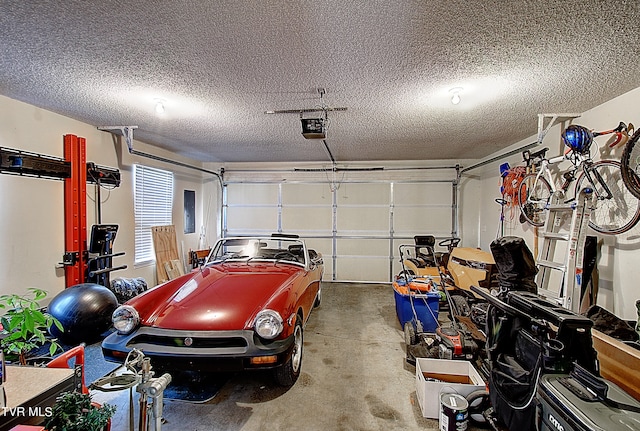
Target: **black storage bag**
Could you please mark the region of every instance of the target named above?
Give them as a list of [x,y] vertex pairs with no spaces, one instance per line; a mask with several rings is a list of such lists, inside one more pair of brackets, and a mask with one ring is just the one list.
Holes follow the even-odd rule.
[[538,270],[537,269],[533,255],[522,238],[513,236],[505,236],[495,240],[489,245],[498,270],[498,277],[499,285],[502,291],[527,291],[533,293],[537,293],[537,287],[535,283],[535,276]]
[[535,431],[535,404],[533,400],[538,379],[541,372],[542,362],[541,348],[535,342],[535,337],[528,333],[525,337],[519,341],[529,324],[528,320],[506,315],[494,306],[489,306],[487,321],[487,353],[491,366],[489,382],[489,397],[497,418],[502,423],[510,430],[527,431]]

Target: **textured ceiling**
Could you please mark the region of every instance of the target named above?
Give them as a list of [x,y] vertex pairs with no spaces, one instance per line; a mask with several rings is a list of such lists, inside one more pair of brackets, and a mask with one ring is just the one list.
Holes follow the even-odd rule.
[[[480,158],[537,133],[537,113],[584,111],[640,86],[640,1],[553,0],[447,0],[359,0],[259,0],[235,1],[114,0],[86,1],[0,0],[0,94],[94,125],[138,126],[134,138],[203,161],[328,161],[322,141],[302,138],[299,114],[266,115],[267,110],[346,106],[345,112],[328,112],[329,124],[326,141],[336,161],[461,159]],[[460,104],[451,105],[449,89],[462,86]],[[163,99],[167,110],[161,117],[153,111],[155,98]],[[317,89],[321,86],[327,92],[321,99]]]

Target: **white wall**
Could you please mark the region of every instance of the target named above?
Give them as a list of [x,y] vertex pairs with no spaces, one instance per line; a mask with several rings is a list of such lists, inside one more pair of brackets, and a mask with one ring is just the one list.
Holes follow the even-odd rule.
[[[132,166],[136,163],[172,171],[175,175],[173,221],[176,226],[178,249],[197,249],[202,225],[207,233],[206,246],[214,242],[217,236],[217,207],[219,186],[212,175],[129,154],[124,139],[114,139],[112,134],[98,130],[95,126],[82,123],[24,103],[0,96],[0,146],[63,158],[63,135],[71,134],[86,138],[87,161],[119,169],[122,177],[121,186],[111,191],[101,190],[102,223],[117,223],[119,227],[113,252],[125,251],[126,256],[114,258],[114,265],[128,265],[127,269],[111,273],[111,277],[144,277],[150,286],[155,285],[155,265],[134,266],[134,224]],[[36,287],[49,291],[49,299],[65,287],[64,271],[59,264],[65,251],[64,236],[64,210],[63,181],[1,174],[0,179],[0,294],[24,292],[27,287]],[[183,190],[194,190],[196,194],[196,233],[184,234]],[[197,162],[177,156],[134,140],[134,149],[200,167]],[[94,185],[87,184],[87,222],[90,234],[90,226],[97,223]]]
[[[635,301],[640,299],[640,292],[637,281],[640,277],[640,224],[628,232],[620,235],[612,236],[597,234],[601,253],[597,264],[600,274],[599,292],[597,304],[625,319],[637,320]],[[475,178],[462,181],[465,185],[461,192],[463,204],[479,202],[479,246],[487,250],[499,231],[500,207],[494,200],[501,197],[499,167],[501,163],[508,162],[511,167],[522,164],[521,153],[496,161],[468,173]],[[594,130],[606,130],[616,127],[619,122],[634,123],[640,126],[640,118],[637,114],[637,101],[640,96],[640,87],[581,114],[579,118],[573,119],[573,124],[579,124]],[[524,237],[532,252],[534,249],[534,234],[531,226],[519,224],[517,210],[512,213],[507,211],[504,234]],[[561,141],[561,124],[552,127],[540,147],[531,148],[531,152],[546,147],[550,149],[546,156],[552,157],[564,151]],[[596,138],[596,143],[601,147],[603,154],[593,157],[620,159],[622,147],[611,151],[606,144],[607,137]],[[535,135],[519,142],[491,157],[487,157],[487,160],[536,141]],[[463,212],[469,226],[473,225],[473,217],[464,210]],[[537,118],[531,118],[532,123],[537,124]],[[588,235],[597,235],[592,230]]]

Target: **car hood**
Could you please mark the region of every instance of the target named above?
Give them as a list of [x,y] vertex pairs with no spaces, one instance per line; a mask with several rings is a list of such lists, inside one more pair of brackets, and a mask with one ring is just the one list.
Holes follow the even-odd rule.
[[200,270],[171,281],[151,290],[129,302],[139,311],[142,325],[168,329],[189,330],[235,330],[249,328],[257,312],[268,306],[272,299],[289,286],[288,281],[303,269],[291,265],[255,264],[245,264],[218,265]]

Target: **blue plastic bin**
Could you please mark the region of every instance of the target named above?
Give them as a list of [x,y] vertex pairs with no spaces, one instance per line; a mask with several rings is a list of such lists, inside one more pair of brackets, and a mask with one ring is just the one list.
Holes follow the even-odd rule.
[[424,332],[434,332],[438,326],[439,301],[440,296],[437,292],[417,293],[403,294],[399,292],[394,287],[394,292],[396,311],[400,324],[404,329],[404,324],[413,320],[414,316],[411,302],[413,301],[413,305],[415,309],[416,314],[422,325]]

